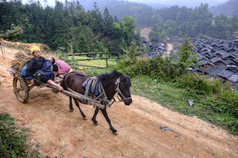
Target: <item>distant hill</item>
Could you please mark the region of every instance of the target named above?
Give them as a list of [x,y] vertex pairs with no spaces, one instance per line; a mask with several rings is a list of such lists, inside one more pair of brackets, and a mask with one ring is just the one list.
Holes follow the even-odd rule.
[[[189,8],[195,8],[196,6],[200,6],[201,3],[206,4],[208,4],[210,6],[216,6],[229,0],[127,0],[130,1],[141,3],[145,3],[153,7],[158,9],[162,7],[168,7],[172,6],[177,5],[181,7],[185,6]],[[157,5],[158,3],[159,7]]]
[[[113,17],[116,16],[120,21],[125,15],[130,16],[132,16],[136,21],[137,26],[140,27],[148,27],[152,25],[151,21],[152,17],[154,14],[154,9],[150,6],[146,4],[132,2],[116,0],[99,0],[101,1],[96,1],[97,6],[103,15],[103,13],[106,6]],[[79,0],[80,4],[82,5],[85,10],[90,10],[94,9],[94,4],[95,0],[90,0],[84,1],[86,0]],[[157,7],[159,7],[158,4]]]
[[217,6],[211,7],[210,10],[211,11],[213,15],[219,15],[223,13],[224,14],[228,16],[231,16],[238,15],[238,0],[229,0],[229,1],[224,3]]

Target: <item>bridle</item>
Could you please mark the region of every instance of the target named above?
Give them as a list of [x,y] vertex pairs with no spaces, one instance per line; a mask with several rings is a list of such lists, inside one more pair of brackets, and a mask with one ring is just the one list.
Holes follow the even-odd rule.
[[[119,101],[120,102],[131,99],[131,97],[126,98],[122,93],[119,87],[120,83],[120,78],[118,78],[115,83],[116,87],[116,91],[115,89],[116,93],[116,95]],[[119,97],[120,95],[120,99]]]
[[104,94],[104,98],[101,100],[108,105],[110,108],[112,104],[118,102],[125,102],[123,101],[131,99],[131,97],[126,98],[122,93],[119,87],[120,85],[120,76],[116,81],[115,83],[116,87],[115,91],[117,92],[115,94],[118,100],[117,102],[116,100],[113,96],[112,100],[113,98],[113,101],[108,100],[106,94],[102,85],[101,83],[101,87],[103,91],[103,93],[99,95],[96,99],[100,99],[98,98],[103,94]]

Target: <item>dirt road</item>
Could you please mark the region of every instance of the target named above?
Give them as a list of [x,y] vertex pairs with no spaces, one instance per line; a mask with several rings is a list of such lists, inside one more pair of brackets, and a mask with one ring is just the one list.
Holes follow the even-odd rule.
[[[189,117],[169,110],[156,103],[142,97],[133,95],[133,102],[130,106],[126,106],[121,103],[114,105],[107,110],[110,117],[114,128],[118,130],[118,135],[116,136],[111,133],[105,120],[100,112],[97,118],[99,125],[94,127],[91,119],[94,109],[91,105],[80,105],[87,116],[88,120],[83,120],[80,115],[79,111],[74,106],[74,112],[69,112],[68,99],[65,95],[58,93],[54,93],[51,89],[45,88],[38,89],[30,92],[30,97],[27,104],[19,103],[13,93],[12,82],[12,78],[6,70],[12,58],[10,54],[15,50],[8,50],[6,53],[7,59],[3,60],[2,56],[0,56],[0,113],[7,113],[16,118],[16,123],[20,126],[30,128],[31,132],[32,143],[39,146],[40,152],[42,156],[47,156],[63,158],[77,158],[114,157],[112,158],[129,157],[141,158],[150,157],[168,158],[181,157],[199,157],[203,158],[208,157],[229,157],[233,158],[238,157],[238,137],[230,134],[221,128],[205,122],[195,117]],[[174,131],[163,131],[159,126],[167,126]]]
[[171,43],[167,43],[166,49],[166,53],[165,51],[162,57],[163,57],[163,58],[167,56],[169,56],[170,53],[173,49],[173,47]]
[[141,29],[141,36],[146,38],[146,40],[149,40],[149,33],[151,32],[152,28],[150,27],[146,28]]

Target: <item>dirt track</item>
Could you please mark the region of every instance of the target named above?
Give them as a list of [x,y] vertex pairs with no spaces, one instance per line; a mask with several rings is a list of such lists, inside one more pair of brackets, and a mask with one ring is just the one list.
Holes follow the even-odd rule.
[[[10,63],[14,50],[6,49],[6,53],[7,59],[3,60],[0,52],[0,113],[7,113],[16,118],[16,123],[21,126],[27,127],[31,129],[32,144],[39,144],[41,155],[61,158],[100,157],[157,157],[163,157],[167,158],[182,157],[238,157],[238,137],[230,134],[224,130],[211,124],[205,122],[195,117],[190,117],[182,115],[176,112],[173,112],[145,98],[133,95],[133,102],[130,106],[126,106],[121,103],[114,105],[107,110],[110,117],[114,128],[118,130],[118,135],[116,136],[111,133],[106,122],[100,112],[97,118],[99,125],[95,127],[90,119],[91,119],[94,109],[91,105],[80,105],[87,116],[89,120],[83,120],[77,108],[74,105],[74,112],[69,112],[68,99],[65,95],[58,93],[54,93],[51,89],[45,88],[38,89],[30,92],[30,97],[27,104],[23,104],[17,101],[12,88],[12,78],[6,70]],[[159,126],[167,126],[174,131],[163,131]]]

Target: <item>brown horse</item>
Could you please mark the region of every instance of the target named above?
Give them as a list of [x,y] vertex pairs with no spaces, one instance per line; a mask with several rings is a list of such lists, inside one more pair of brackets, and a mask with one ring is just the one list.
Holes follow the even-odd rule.
[[[99,75],[97,79],[102,87],[103,94],[96,94],[94,97],[100,96],[97,98],[102,102],[100,103],[105,105],[105,108],[101,109],[97,107],[96,108],[93,116],[91,120],[92,120],[95,125],[97,125],[96,117],[100,109],[109,125],[111,131],[115,134],[118,132],[114,129],[109,118],[107,113],[106,108],[111,100],[114,99],[114,95],[116,94],[121,97],[121,101],[123,101],[125,105],[130,105],[132,102],[130,90],[131,82],[130,83],[130,78],[115,70],[112,71],[112,72]],[[82,84],[90,77],[83,75],[83,74],[79,72],[73,71],[64,76],[61,86],[66,90],[69,88],[81,94],[85,94],[86,89],[82,87]],[[84,101],[73,98],[75,103],[84,119],[86,118],[85,114],[82,111],[79,105],[78,101],[82,103]],[[73,111],[72,101],[72,97],[69,97],[69,105],[70,111]],[[88,94],[89,97],[93,95]]]

